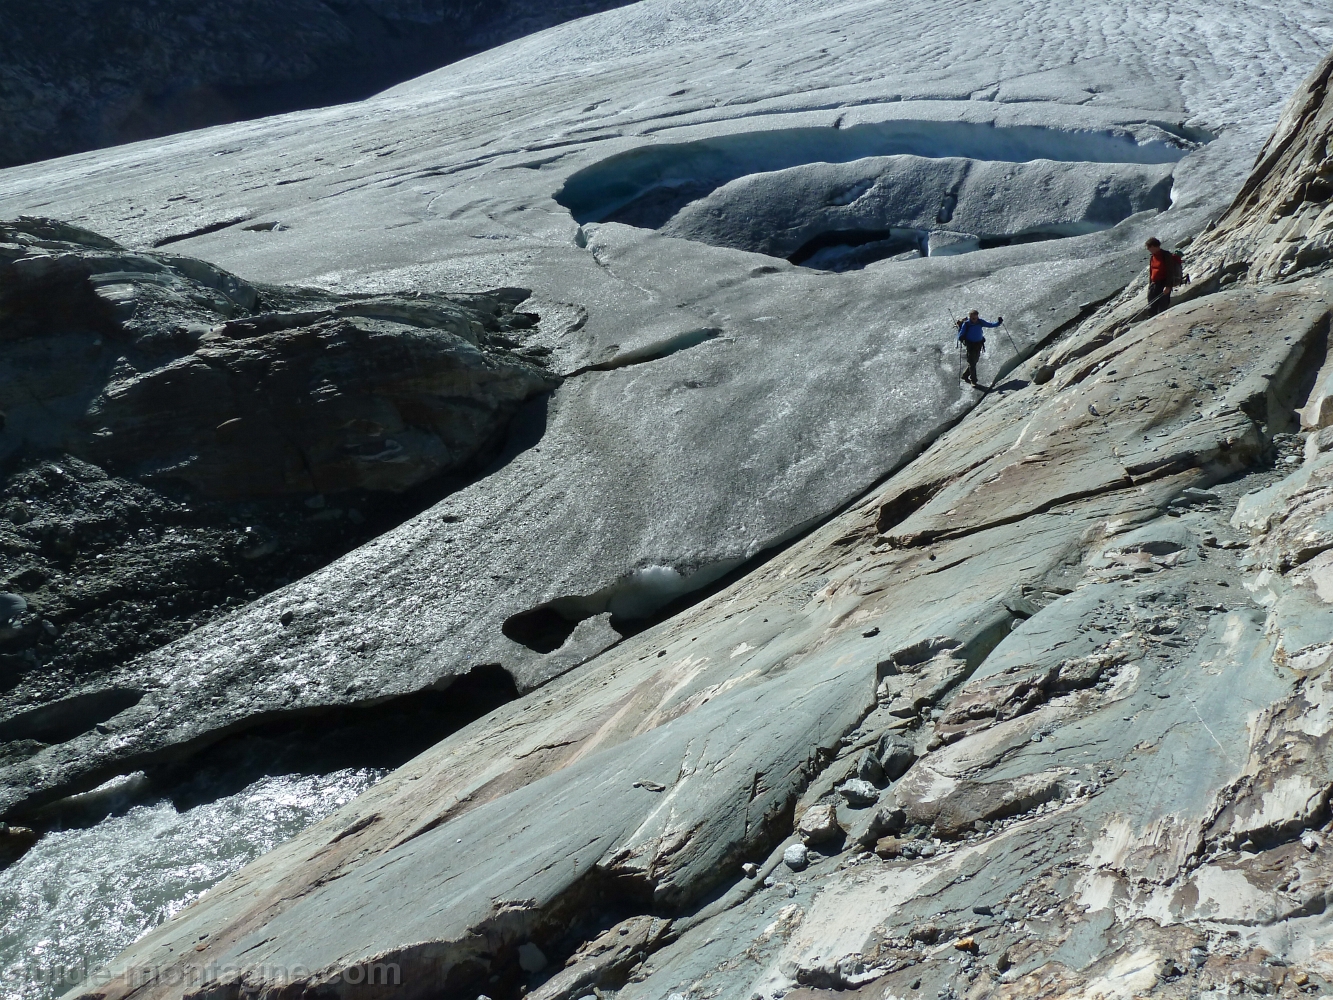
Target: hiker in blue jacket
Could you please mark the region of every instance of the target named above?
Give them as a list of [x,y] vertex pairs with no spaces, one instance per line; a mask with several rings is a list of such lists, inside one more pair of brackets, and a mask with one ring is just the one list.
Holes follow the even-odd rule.
[[971,310],[966,319],[957,321],[959,342],[965,346],[967,355],[967,369],[963,378],[975,387],[977,384],[977,364],[985,346],[984,329],[997,327],[1004,321],[1002,316],[992,323],[981,319],[977,310]]

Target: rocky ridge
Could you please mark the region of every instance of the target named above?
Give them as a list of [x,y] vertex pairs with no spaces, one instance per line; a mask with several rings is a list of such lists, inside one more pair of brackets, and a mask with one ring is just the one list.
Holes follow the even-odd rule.
[[1230,211],[1189,249],[1195,280],[1169,312],[1145,321],[1140,281],[1033,360],[1043,379],[1004,385],[883,487],[731,587],[454,734],[343,809],[240,873],[133,946],[85,996],[488,996],[575,1000],[596,990],[623,998],[812,997],[851,990],[877,997],[1219,997],[1240,990],[1294,996],[1328,990],[1333,974],[1327,897],[1333,889],[1330,628],[1326,559],[1331,450],[1325,397],[1330,319],[1328,140],[1333,131],[1332,56],[1303,84]]

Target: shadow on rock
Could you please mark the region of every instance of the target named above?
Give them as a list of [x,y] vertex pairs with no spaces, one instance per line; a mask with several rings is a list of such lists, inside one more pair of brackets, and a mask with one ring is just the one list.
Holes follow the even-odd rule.
[[[114,716],[60,709],[124,701],[105,673],[324,565],[429,506],[544,432],[544,400],[559,380],[543,367],[544,349],[522,344],[538,317],[515,308],[528,296],[523,288],[468,295],[343,296],[313,290],[255,286],[200,261],[169,254],[131,252],[96,234],[52,220],[26,218],[0,225],[0,464],[0,692],[0,764],[17,764]],[[520,411],[529,413],[510,436],[509,424]]]

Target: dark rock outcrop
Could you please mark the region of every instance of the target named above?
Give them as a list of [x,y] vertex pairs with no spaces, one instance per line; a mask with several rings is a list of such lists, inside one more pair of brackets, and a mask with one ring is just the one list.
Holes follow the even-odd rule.
[[358,99],[481,50],[567,20],[622,5],[626,0],[502,0],[498,4],[459,0],[206,0],[185,4],[164,0],[9,0],[0,9],[0,167],[222,123]]
[[[107,672],[322,566],[435,502],[494,456],[518,407],[558,382],[516,340],[536,319],[514,309],[527,295],[519,288],[453,298],[427,294],[363,297],[254,285],[193,258],[127,251],[101,236],[51,220],[23,219],[0,225],[0,593],[0,762],[9,767],[93,726],[15,736],[4,726],[66,700],[146,687]],[[132,705],[101,702],[106,719]]]
[[535,361],[508,351],[503,331],[533,325],[537,317],[513,310],[527,293],[510,289],[462,300],[427,294],[347,298],[306,291],[256,287],[200,261],[173,255],[128,252],[103,239],[46,221],[22,220],[0,226],[0,312],[5,350],[0,366],[0,408],[6,415],[0,458],[40,449],[69,453],[139,480],[182,482],[209,498],[241,499],[362,489],[400,492],[439,474],[460,470],[493,445],[520,404],[557,384]]

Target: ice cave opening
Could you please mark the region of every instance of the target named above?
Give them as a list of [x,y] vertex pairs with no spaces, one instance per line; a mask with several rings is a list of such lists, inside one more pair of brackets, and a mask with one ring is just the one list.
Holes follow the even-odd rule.
[[1096,130],[936,121],[894,121],[839,128],[803,128],[741,133],[638,148],[604,159],[570,176],[555,198],[580,224],[617,222],[711,245],[761,253],[820,270],[845,272],[882,261],[958,254],[1016,244],[1078,236],[1110,228],[1130,216],[1171,206],[1174,165],[1212,136],[1177,134],[1150,123]]
[[502,630],[508,638],[539,653],[555,653],[570,639],[579,623],[600,614],[610,614],[609,625],[623,636],[632,635],[656,622],[665,609],[678,609],[680,600],[702,597],[709,586],[723,580],[747,561],[742,558],[731,558],[683,572],[669,565],[651,565],[634,569],[616,581],[592,594],[564,596],[512,616],[503,623]]

